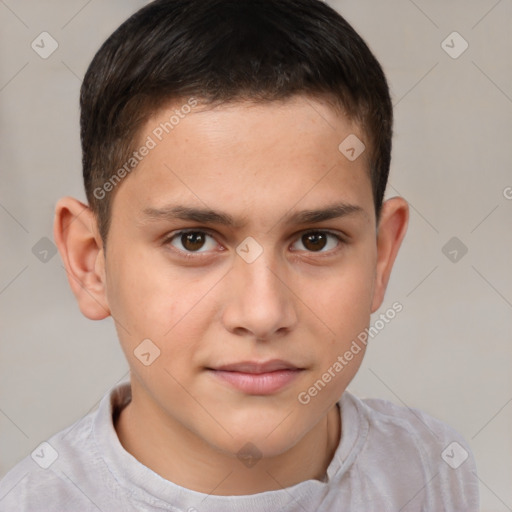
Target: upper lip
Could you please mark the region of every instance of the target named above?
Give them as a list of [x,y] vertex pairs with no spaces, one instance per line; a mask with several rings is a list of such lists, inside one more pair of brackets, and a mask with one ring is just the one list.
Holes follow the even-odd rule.
[[223,365],[212,369],[219,371],[228,371],[255,374],[261,374],[281,370],[296,370],[300,368],[286,361],[276,359],[264,362],[250,361],[245,361]]

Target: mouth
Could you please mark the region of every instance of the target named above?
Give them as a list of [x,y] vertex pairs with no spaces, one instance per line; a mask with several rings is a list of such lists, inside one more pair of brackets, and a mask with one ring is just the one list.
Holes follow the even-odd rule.
[[255,395],[270,395],[282,390],[295,380],[304,369],[282,360],[272,360],[266,362],[246,361],[224,365],[214,368],[207,368],[207,371],[211,373],[214,377],[246,394]]

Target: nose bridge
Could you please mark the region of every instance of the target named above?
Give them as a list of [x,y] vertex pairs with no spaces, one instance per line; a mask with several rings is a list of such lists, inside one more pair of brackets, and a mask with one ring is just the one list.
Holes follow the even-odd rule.
[[290,328],[295,322],[297,318],[293,301],[293,295],[284,283],[286,282],[286,264],[269,250],[263,250],[253,261],[237,256],[231,272],[232,285],[231,301],[226,305],[225,316],[226,326],[231,330],[249,332],[262,339],[283,328]]
[[282,282],[283,278],[279,279],[277,276],[285,274],[285,265],[281,264],[269,249],[261,253],[254,261],[248,262],[241,258],[235,264],[235,273],[240,280],[245,285],[241,288],[245,296],[246,293],[248,299],[264,299],[275,301],[280,301],[286,298],[286,291]]

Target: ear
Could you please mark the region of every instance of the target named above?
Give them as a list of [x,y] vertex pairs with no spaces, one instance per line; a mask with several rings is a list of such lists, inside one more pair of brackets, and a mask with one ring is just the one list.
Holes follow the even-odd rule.
[[110,312],[106,298],[104,251],[95,216],[90,208],[76,199],[70,197],[66,197],[59,200],[56,205],[54,227],[54,238],[64,264],[70,286],[78,302],[81,312],[88,318],[94,320],[100,320],[109,316]]
[[382,304],[394,262],[406,232],[409,218],[409,208],[407,203],[402,197],[394,197],[384,202],[382,206],[381,214],[377,232],[377,260],[374,286],[372,307],[371,312],[374,313]]

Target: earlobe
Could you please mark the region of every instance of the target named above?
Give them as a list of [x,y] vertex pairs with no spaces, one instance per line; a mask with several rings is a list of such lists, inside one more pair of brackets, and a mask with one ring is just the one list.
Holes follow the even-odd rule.
[[110,313],[107,300],[105,280],[104,257],[102,242],[98,232],[96,218],[88,206],[71,197],[66,197],[59,200],[55,208],[54,237],[62,259],[72,291],[77,299],[81,312],[89,319],[98,320],[108,317]]
[[403,239],[405,235],[407,228],[409,216],[409,208],[407,203],[402,197],[394,197],[384,202],[381,212],[377,238],[377,259],[372,308],[371,313],[375,312],[382,304],[391,273],[392,268]]

